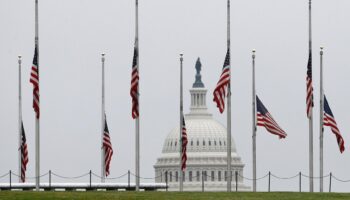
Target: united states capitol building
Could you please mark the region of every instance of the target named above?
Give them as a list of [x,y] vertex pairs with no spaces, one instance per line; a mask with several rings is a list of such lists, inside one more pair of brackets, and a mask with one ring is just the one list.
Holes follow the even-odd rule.
[[[184,176],[184,191],[198,191],[202,190],[202,180],[204,183],[205,191],[227,191],[227,146],[227,131],[225,127],[213,118],[212,114],[207,110],[207,91],[201,79],[201,63],[199,57],[196,63],[196,78],[194,84],[190,90],[191,100],[190,112],[185,115],[185,120],[188,140],[187,151],[187,167]],[[165,175],[167,174],[168,187],[170,191],[179,191],[179,169],[180,163],[179,156],[180,152],[179,137],[180,133],[178,125],[167,136],[164,143],[161,155],[154,166],[156,179],[156,183],[165,182]],[[236,150],[234,139],[232,137],[232,190],[236,189],[235,178],[235,173],[243,174],[244,165]],[[238,189],[241,191],[246,190],[250,190],[250,187],[244,186],[242,176],[238,176]]]

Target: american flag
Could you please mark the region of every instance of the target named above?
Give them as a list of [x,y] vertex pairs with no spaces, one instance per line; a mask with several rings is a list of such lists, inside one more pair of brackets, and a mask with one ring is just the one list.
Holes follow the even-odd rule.
[[103,144],[105,165],[105,172],[107,177],[110,173],[110,163],[112,158],[113,152],[112,145],[111,143],[110,136],[107,124],[106,117],[105,118],[104,134],[103,137]]
[[27,146],[25,133],[23,123],[22,121],[21,126],[21,144],[20,148],[21,154],[21,172],[20,177],[21,175],[21,180],[23,183],[25,182],[26,174],[27,165],[29,160],[28,157],[28,151]]
[[306,76],[307,90],[306,102],[307,112],[307,117],[310,118],[311,118],[312,112],[312,107],[314,106],[313,101],[313,94],[312,77],[312,54],[310,49],[308,62],[307,69],[307,78]]
[[35,47],[35,51],[33,61],[31,72],[30,81],[33,85],[33,106],[34,110],[36,113],[36,118],[39,119],[40,115],[40,105],[39,96],[40,98],[39,91],[39,76],[38,57],[38,52],[37,47]]
[[132,118],[135,119],[139,117],[139,109],[138,94],[139,80],[138,61],[138,50],[136,46],[135,45],[134,52],[132,68],[132,72],[131,85],[130,94],[132,98]]
[[272,116],[266,108],[258,97],[259,96],[256,96],[257,106],[257,125],[265,127],[267,131],[275,135],[278,135],[280,139],[283,138],[285,138],[287,135],[279,126]]
[[334,116],[329,106],[328,102],[326,98],[326,96],[324,96],[324,113],[323,122],[324,126],[328,126],[330,127],[332,132],[335,134],[339,148],[341,153],[343,153],[345,149],[344,144],[344,140],[337,126],[337,124],[335,120]]
[[220,113],[223,113],[225,108],[225,99],[228,86],[230,82],[230,50],[228,47],[227,52],[225,59],[225,60],[220,78],[213,93],[214,98],[213,101],[216,102],[217,106],[219,109]]
[[182,136],[181,140],[182,144],[182,161],[181,159],[182,164],[181,167],[182,171],[185,171],[186,167],[187,157],[187,143],[188,145],[187,134],[186,127],[184,118],[183,117],[182,126]]

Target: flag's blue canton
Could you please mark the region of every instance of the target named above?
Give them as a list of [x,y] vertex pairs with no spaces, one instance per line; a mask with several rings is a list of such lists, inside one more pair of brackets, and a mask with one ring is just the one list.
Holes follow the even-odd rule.
[[223,64],[223,69],[225,69],[225,67],[230,66],[230,48],[229,50],[228,48],[227,53],[225,57],[224,66]]
[[258,97],[259,96],[256,96],[257,104],[257,112],[261,113],[263,115],[267,115],[265,114],[269,112],[268,111],[261,101]]
[[312,54],[310,50],[309,55],[309,56],[307,68],[307,75],[311,80],[312,78]]
[[326,98],[326,96],[324,96],[324,112],[329,115],[333,117],[334,119],[334,116],[329,106],[328,102]]

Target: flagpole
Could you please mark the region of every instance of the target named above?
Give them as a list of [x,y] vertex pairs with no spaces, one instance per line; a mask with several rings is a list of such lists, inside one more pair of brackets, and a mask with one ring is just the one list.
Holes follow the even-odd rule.
[[[228,84],[227,104],[228,109],[227,110],[227,172],[228,176],[227,181],[227,192],[231,192],[231,182],[232,180],[231,163],[231,116],[231,77]],[[230,0],[227,0],[227,48],[230,49]],[[231,66],[231,55],[229,55],[229,62]],[[229,54],[231,54],[231,51],[229,51]]]
[[323,47],[320,47],[320,192],[323,192],[323,136],[324,138],[323,131],[323,125],[324,99],[323,80]]
[[19,183],[23,181],[21,179],[21,175],[22,161],[21,163],[22,153],[21,142],[22,130],[21,126],[22,120],[22,104],[21,79],[21,65],[22,61],[21,59],[21,55],[18,55],[18,67],[19,71],[18,78],[18,85],[19,89],[18,94],[19,102],[18,109],[19,107],[18,113],[19,111],[18,115],[19,119],[18,120],[18,129],[19,133],[18,142],[18,151],[19,167],[18,171],[19,179]]
[[179,188],[182,193],[183,189],[183,179],[182,162],[182,140],[183,118],[183,54],[180,54],[180,123],[179,136],[180,140],[179,141],[180,157],[179,161],[180,165],[179,164],[180,174],[180,179],[179,184],[180,182],[180,186]]
[[101,116],[102,120],[101,125],[101,145],[101,182],[104,183],[105,181],[106,174],[105,167],[105,149],[103,146],[104,124],[105,126],[105,69],[104,65],[105,59],[105,53],[103,53],[101,54],[102,68],[102,103]]
[[[310,183],[309,188],[310,186],[310,192],[313,192],[313,187],[314,189],[313,182],[313,160],[313,108],[311,105],[311,113],[309,119],[309,179]],[[311,10],[312,0],[309,0],[309,51],[311,54],[312,50],[312,37],[311,14]],[[312,53],[311,56],[312,58]]]
[[252,91],[253,95],[252,96],[252,133],[253,153],[253,192],[256,192],[256,169],[256,99],[255,80],[255,50],[252,50]]
[[[135,127],[136,131],[135,140],[135,147],[136,145],[135,154],[136,159],[135,166],[135,175],[136,175],[135,179],[136,187],[136,191],[139,191],[140,183],[140,149],[139,144],[140,146],[139,135],[140,124],[139,117],[140,119],[140,114],[139,115],[135,121]],[[136,16],[135,18],[136,22],[135,24],[136,34],[135,41],[136,39],[137,57],[137,63],[138,73],[139,71],[139,45],[138,26],[138,0],[135,0],[136,6],[136,13],[135,11]],[[140,113],[140,109],[139,92],[139,86],[137,90],[138,111]]]
[[[35,175],[36,181],[36,191],[39,191],[40,189],[40,121],[39,117],[36,117],[36,124],[35,128],[36,132],[35,139],[36,147],[35,151],[36,155]],[[35,46],[37,50],[37,66],[39,70],[39,39],[38,32],[39,28],[38,19],[38,0],[35,0]]]

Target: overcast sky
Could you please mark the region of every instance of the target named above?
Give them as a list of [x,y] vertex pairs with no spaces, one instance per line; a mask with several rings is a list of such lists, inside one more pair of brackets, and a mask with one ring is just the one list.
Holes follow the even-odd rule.
[[[114,151],[111,166],[111,178],[134,170],[134,122],[131,117],[131,98],[129,94],[135,29],[134,0],[102,0],[96,1],[74,0],[39,0],[40,85],[41,105],[41,174],[50,170],[66,176],[76,176],[92,170],[100,175],[101,121],[101,52],[106,52],[106,113]],[[238,152],[245,164],[244,176],[252,177],[251,125],[252,121],[251,104],[251,49],[256,48],[256,82],[257,94],[289,137],[282,141],[258,127],[257,146],[258,178],[270,171],[285,178],[301,172],[308,175],[308,123],[305,104],[306,86],[306,70],[308,55],[308,0],[231,0],[232,76],[232,135],[235,140]],[[179,106],[179,53],[184,53],[184,111],[189,112],[190,101],[189,90],[194,82],[196,58],[200,56],[202,63],[202,79],[208,91],[207,100],[209,109],[218,121],[226,126],[226,114],[221,115],[212,101],[212,92],[220,75],[226,51],[226,0],[139,0],[140,48],[141,177],[154,177],[153,166],[161,153],[163,142],[169,132],[178,124]],[[350,125],[349,120],[350,106],[348,52],[350,29],[348,25],[350,0],[319,0],[313,2],[313,68],[315,95],[314,122],[314,175],[319,176],[319,46],[325,46],[324,61],[324,87],[328,100],[345,140],[345,152],[341,155],[334,136],[326,127],[324,143],[324,173],[331,172],[340,179],[350,179],[350,174],[346,166],[350,166]],[[28,176],[34,176],[35,162],[35,118],[32,106],[32,85],[28,82],[34,50],[34,0],[0,0],[0,53],[2,77],[0,81],[0,174],[18,170],[18,75],[17,54],[23,55],[22,85],[23,93],[23,120],[28,142],[29,153]],[[287,181],[272,179],[272,190],[298,190],[298,178]],[[335,191],[348,191],[349,183],[343,183],[333,180],[331,188]],[[258,190],[267,190],[267,178],[258,183]],[[308,180],[303,178],[303,190],[308,190]],[[315,190],[318,191],[318,179],[315,179]],[[87,177],[75,181],[89,181]],[[55,177],[54,181],[67,181]],[[328,189],[328,178],[324,186]],[[251,185],[246,179],[244,184]],[[0,179],[3,183],[9,180]],[[42,181],[48,181],[46,176]]]

